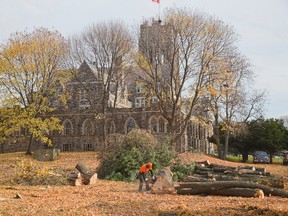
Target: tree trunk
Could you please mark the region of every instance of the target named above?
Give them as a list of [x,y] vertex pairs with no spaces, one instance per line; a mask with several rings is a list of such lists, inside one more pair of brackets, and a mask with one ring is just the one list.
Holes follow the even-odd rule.
[[4,143],[0,143],[0,153],[4,153]]
[[106,116],[103,120],[102,128],[102,132],[103,140],[102,139],[104,148],[106,151],[108,148],[107,140],[106,127],[106,122],[107,124],[106,120]]
[[219,159],[223,159],[223,153],[222,146],[220,140],[220,135],[218,114],[216,114],[214,115],[215,121],[215,125],[213,127],[213,134],[214,132],[213,136],[215,140],[217,146],[218,156]]
[[273,159],[272,161],[273,156],[272,152],[271,154],[270,152],[270,164],[273,164]]
[[245,163],[248,161],[249,154],[248,151],[244,151],[243,153],[242,151],[242,162]]
[[32,133],[30,136],[30,137],[27,150],[26,153],[26,155],[32,155],[32,145],[34,141],[34,137]]
[[225,139],[224,144],[224,148],[223,159],[226,160],[227,158],[228,153],[229,141],[229,133],[228,132],[230,131],[225,131],[224,134],[224,141]]

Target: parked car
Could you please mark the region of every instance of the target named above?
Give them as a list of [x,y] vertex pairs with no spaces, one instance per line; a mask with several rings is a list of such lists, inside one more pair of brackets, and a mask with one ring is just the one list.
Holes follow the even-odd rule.
[[284,151],[283,154],[283,165],[288,165],[288,151]]
[[262,151],[255,151],[254,155],[253,156],[253,162],[254,164],[259,163],[267,163],[268,165],[269,161],[269,156],[266,152]]

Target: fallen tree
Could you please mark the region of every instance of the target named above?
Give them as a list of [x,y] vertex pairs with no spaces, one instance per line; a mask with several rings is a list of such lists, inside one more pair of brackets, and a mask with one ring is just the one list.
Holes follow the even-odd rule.
[[236,167],[226,166],[215,164],[211,164],[208,162],[196,162],[195,170],[193,176],[187,176],[182,180],[185,182],[189,182],[189,181],[193,182],[222,181],[240,181],[261,184],[272,187],[284,189],[284,183],[283,178],[272,175],[268,172],[267,172],[265,168],[259,168],[252,166],[240,166]]
[[217,181],[213,182],[183,182],[179,183],[179,186],[175,187],[177,194],[186,195],[201,195],[199,194],[208,195],[214,195],[237,196],[243,196],[250,197],[255,195],[256,189],[261,189],[266,196],[278,196],[288,198],[288,193],[284,190],[267,186],[265,185],[247,182],[239,181]]

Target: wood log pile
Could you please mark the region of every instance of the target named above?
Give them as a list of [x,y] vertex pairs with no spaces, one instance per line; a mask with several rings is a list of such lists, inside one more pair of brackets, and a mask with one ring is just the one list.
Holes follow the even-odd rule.
[[67,178],[69,183],[73,186],[92,185],[96,183],[97,179],[97,173],[93,170],[89,168],[82,163],[76,163],[78,164],[74,167],[80,172],[73,172],[69,174],[68,178]]
[[194,174],[183,179],[183,182],[179,182],[179,185],[175,187],[177,194],[189,195],[209,195],[232,196],[255,197],[263,198],[264,196],[275,196],[288,197],[288,192],[284,190],[284,183],[283,178],[277,177],[272,175],[263,168],[259,168],[252,166],[242,166],[234,167],[211,164],[207,160],[202,162],[196,162]]

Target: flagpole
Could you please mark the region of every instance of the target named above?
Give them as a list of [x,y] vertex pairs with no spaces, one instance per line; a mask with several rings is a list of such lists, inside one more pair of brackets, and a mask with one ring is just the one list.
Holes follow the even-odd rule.
[[160,24],[161,20],[161,16],[160,15],[161,11],[161,7],[160,4],[161,6],[161,1],[159,0],[159,12],[158,16],[159,14],[158,20]]

